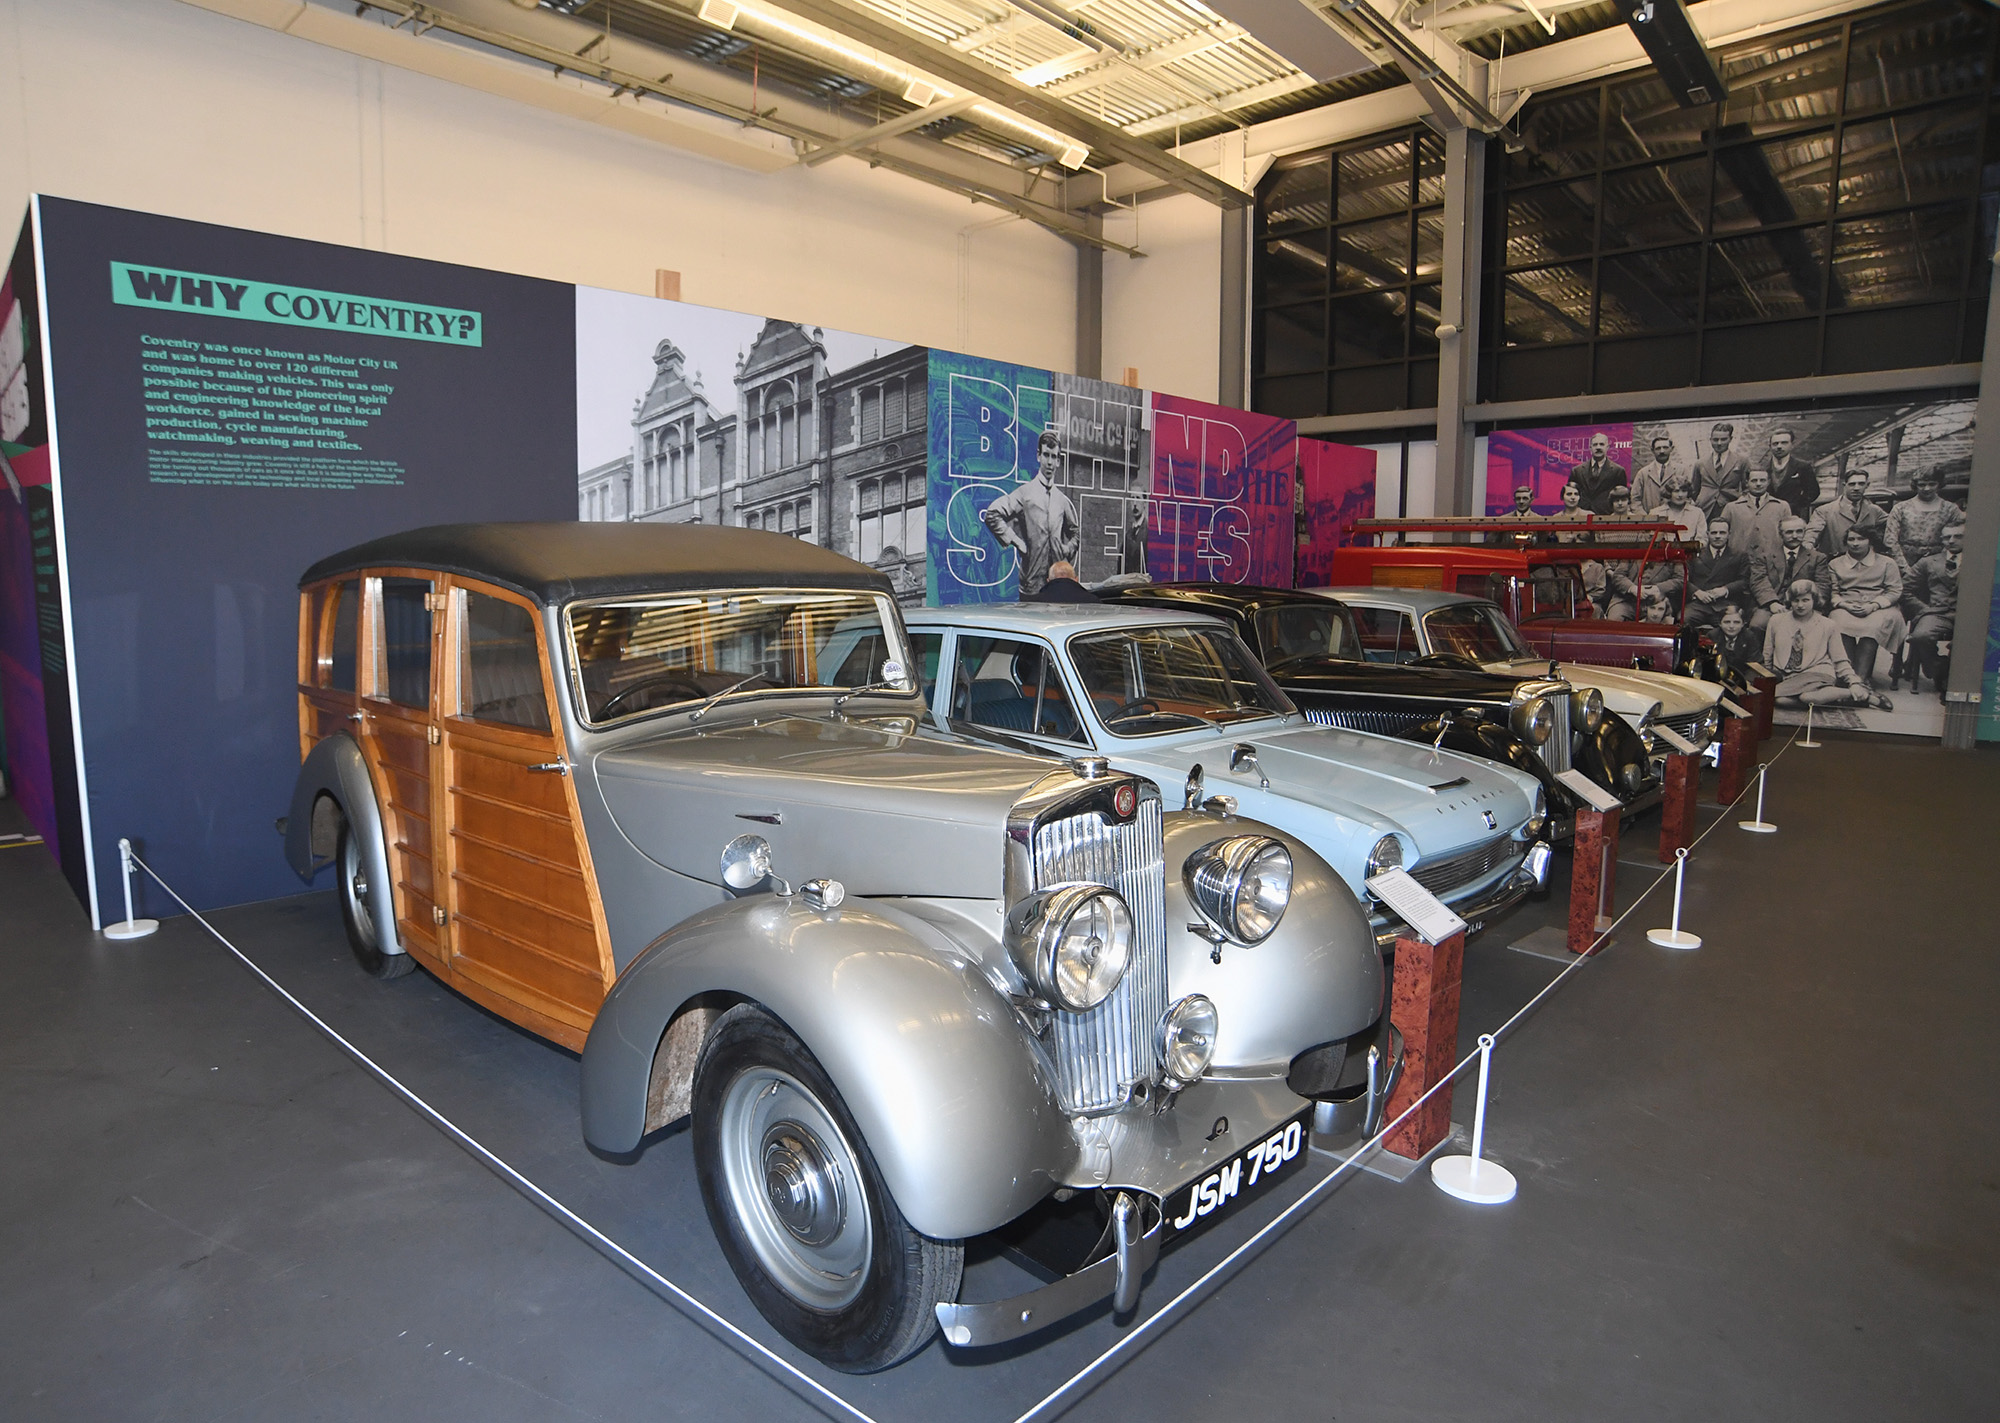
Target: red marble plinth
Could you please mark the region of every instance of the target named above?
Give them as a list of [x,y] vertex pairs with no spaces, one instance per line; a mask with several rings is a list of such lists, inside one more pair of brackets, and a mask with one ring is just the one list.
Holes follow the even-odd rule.
[[1577,812],[1573,853],[1567,947],[1572,954],[1595,952],[1593,945],[1600,928],[1608,926],[1614,901],[1620,811],[1601,812],[1581,807]]
[[1777,679],[1768,677],[1757,677],[1751,681],[1756,694],[1756,699],[1751,708],[1755,715],[1757,741],[1761,742],[1772,736]]
[[1677,850],[1691,844],[1694,830],[1700,759],[1697,755],[1668,754],[1663,777],[1662,810],[1658,857],[1662,863],[1672,863]]
[[1716,795],[1718,802],[1726,806],[1734,802],[1742,793],[1756,767],[1755,719],[1725,715],[1722,750],[1720,755]]
[[[1403,1035],[1405,1050],[1404,1070],[1385,1110],[1384,1121],[1392,1121],[1449,1072],[1456,1061],[1464,937],[1462,931],[1433,946],[1409,934],[1398,938],[1395,946],[1391,990],[1391,1022]],[[1448,1086],[1440,1090],[1384,1141],[1386,1151],[1417,1160],[1448,1137],[1451,1123],[1452,1088]]]

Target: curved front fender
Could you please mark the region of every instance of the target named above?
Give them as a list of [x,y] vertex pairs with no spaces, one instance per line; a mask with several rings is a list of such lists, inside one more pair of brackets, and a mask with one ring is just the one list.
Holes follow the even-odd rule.
[[370,891],[369,900],[379,945],[384,954],[404,953],[398,933],[383,821],[359,745],[346,733],[336,733],[321,740],[306,757],[295,783],[285,834],[285,858],[297,874],[309,883],[333,855],[333,845],[324,845],[324,859],[315,845],[315,822],[321,797],[330,797],[344,815],[357,841]]
[[1049,1192],[1075,1156],[1075,1144],[1044,1069],[1011,1005],[937,928],[898,910],[862,900],[822,913],[791,899],[759,895],[698,912],[648,948],[623,972],[596,1017],[582,1058],[581,1101],[584,1136],[601,1151],[629,1152],[643,1136],[651,1066],[666,1027],[680,1008],[702,994],[734,994],[763,1005],[805,1043],[839,1089],[907,1220],[922,1234],[949,1240],[984,1233],[1014,1218]]

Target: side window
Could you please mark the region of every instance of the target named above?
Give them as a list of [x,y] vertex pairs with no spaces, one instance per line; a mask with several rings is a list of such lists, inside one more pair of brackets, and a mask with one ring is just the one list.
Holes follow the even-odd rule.
[[460,669],[460,714],[469,718],[546,732],[552,728],[544,690],[533,613],[516,603],[465,589],[460,624],[463,629]]
[[360,583],[358,579],[346,579],[332,586],[326,595],[333,599],[330,635],[325,655],[319,662],[317,679],[320,685],[336,691],[354,692],[357,688]]
[[1071,706],[1050,656],[1039,643],[960,634],[957,644],[950,716],[974,725],[1013,733],[1038,735],[1078,743],[1084,740],[1078,719]]
[[381,580],[382,634],[381,694],[396,704],[427,709],[430,699],[432,613],[427,601],[433,584],[425,579],[386,577]]
[[943,640],[942,632],[915,631],[910,634],[915,657],[917,661],[923,696],[927,706],[934,705],[934,695]]
[[1408,616],[1399,610],[1354,606],[1352,610],[1360,629],[1364,653],[1367,661],[1386,663],[1408,663],[1418,655],[1413,626]]
[[1502,574],[1461,574],[1456,577],[1456,591],[1462,594],[1491,599],[1505,606],[1509,577]]

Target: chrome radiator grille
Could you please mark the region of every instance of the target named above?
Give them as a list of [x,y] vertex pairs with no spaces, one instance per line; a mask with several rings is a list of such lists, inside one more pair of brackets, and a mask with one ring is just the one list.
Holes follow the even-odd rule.
[[1421,862],[1409,871],[1410,875],[1434,895],[1442,899],[1490,873],[1521,852],[1510,836],[1501,836],[1448,857]]
[[1164,899],[1162,807],[1156,789],[1144,789],[1132,822],[1112,825],[1097,810],[1053,820],[1038,827],[1032,840],[1035,888],[1077,881],[1109,885],[1124,898],[1133,915],[1135,937],[1133,958],[1126,974],[1106,1001],[1086,1013],[1055,1012],[1051,1030],[1051,1044],[1064,1106],[1071,1112],[1105,1111],[1123,1103],[1131,1083],[1151,1076],[1156,1066],[1155,1029],[1168,1005]]
[[1546,698],[1553,712],[1554,727],[1548,740],[1541,749],[1542,757],[1550,770],[1558,774],[1572,767],[1571,701],[1567,689],[1559,692],[1546,693]]
[[1701,747],[1704,740],[1696,735],[1706,715],[1706,711],[1698,711],[1678,716],[1665,716],[1654,718],[1652,724],[1667,726],[1684,738]]
[[1334,710],[1306,706],[1303,713],[1312,724],[1392,736],[1399,736],[1428,719],[1425,712],[1396,711]]

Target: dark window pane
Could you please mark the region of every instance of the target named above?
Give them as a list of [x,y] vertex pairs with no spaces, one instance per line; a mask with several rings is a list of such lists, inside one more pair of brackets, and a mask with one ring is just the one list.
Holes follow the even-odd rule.
[[1370,217],[1410,207],[1412,141],[1400,139],[1375,146],[1348,150],[1335,155],[1335,215],[1338,222]]
[[1524,148],[1506,156],[1506,180],[1511,184],[1547,177],[1564,176],[1593,169],[1597,162],[1600,90],[1593,88],[1544,100],[1531,100],[1518,124]]
[[1587,262],[1512,273],[1503,278],[1502,341],[1509,345],[1561,342],[1588,337],[1591,317],[1591,267]]
[[1438,349],[1437,327],[1441,319],[1441,287],[1437,285],[1420,285],[1412,289],[1412,324],[1411,349],[1413,354],[1424,354],[1434,352]]
[[1324,374],[1309,374],[1256,380],[1255,385],[1254,408],[1257,412],[1281,418],[1300,419],[1327,413]]
[[1404,365],[1400,363],[1357,368],[1335,372],[1331,377],[1330,413],[1341,414],[1398,409],[1403,403],[1405,386]]
[[1437,279],[1442,269],[1444,238],[1444,222],[1442,208],[1418,211],[1415,218],[1416,238],[1415,260],[1412,276],[1413,280]]
[[1630,169],[1607,175],[1603,181],[1602,245],[1607,249],[1628,246],[1648,246],[1703,236],[1708,196],[1708,158],[1704,156],[1669,164]]
[[1714,232],[1719,234],[1825,217],[1831,192],[1833,138],[1830,130],[1765,143],[1721,148],[1716,157]]
[[1852,114],[1950,96],[1980,94],[1985,88],[1989,25],[1988,13],[1983,8],[1947,1],[1902,9],[1853,26],[1847,80],[1847,108]]
[[1729,91],[1721,117],[1721,137],[1761,135],[1797,124],[1837,117],[1841,93],[1841,34],[1838,25],[1823,30],[1791,33],[1749,41],[1724,52],[1719,65]]
[[1684,110],[1657,73],[1649,72],[1639,77],[1610,87],[1607,94],[1604,161],[1607,165],[1672,157],[1701,150],[1706,145],[1706,132],[1713,124],[1713,105]]
[[1259,305],[1296,301],[1325,293],[1328,265],[1326,250],[1327,235],[1324,230],[1307,230],[1264,241],[1257,267],[1257,300]]
[[1301,227],[1324,227],[1331,219],[1327,159],[1322,153],[1309,159],[1281,161],[1260,186],[1259,211],[1260,223],[1266,233],[1278,233]]
[[1608,336],[1683,330],[1692,327],[1698,319],[1702,247],[1692,245],[1605,259],[1600,260],[1598,334]]
[[1834,225],[1834,265],[1836,278],[1847,306],[1875,305],[1958,296],[1965,282],[1966,246],[1972,225],[1972,210],[1962,205],[1889,214]]
[[1303,305],[1269,310],[1262,315],[1263,328],[1260,373],[1274,374],[1322,368],[1326,363],[1326,345],[1323,303]]
[[1551,259],[1587,255],[1594,249],[1596,234],[1597,181],[1593,180],[1539,187],[1508,195],[1506,218],[1505,255],[1507,266],[1545,263]]
[[433,589],[430,580],[390,577],[382,580],[383,635],[387,684],[382,693],[391,701],[405,706],[428,708],[430,695],[431,641],[431,612],[425,601]]
[[1333,260],[1335,289],[1345,291],[1401,284],[1407,280],[1407,269],[1410,257],[1410,219],[1406,213],[1394,217],[1343,227],[1335,231]]
[[1417,142],[1416,155],[1416,185],[1415,200],[1416,204],[1442,203],[1445,199],[1445,159],[1443,141],[1431,134],[1420,134]]
[[1843,130],[1837,201],[1843,212],[1882,206],[1920,203],[1973,195],[1979,187],[1981,147],[1986,119],[1980,107],[1926,110],[1849,125]]
[[1404,332],[1407,314],[1407,294],[1401,290],[1365,293],[1330,303],[1331,314],[1333,365],[1340,366],[1369,363],[1403,357],[1405,350]]
[[1820,307],[1826,248],[1825,229],[1816,227],[1734,238],[1714,243],[1708,265],[1708,300],[1705,320],[1715,322],[1778,318],[1816,312]]
[[533,616],[526,607],[469,590],[466,595],[466,658],[461,713],[472,718],[547,732],[550,725]]
[[349,579],[335,585],[334,594],[336,600],[333,619],[327,686],[334,690],[352,692],[357,690],[357,668],[360,591],[359,580]]

